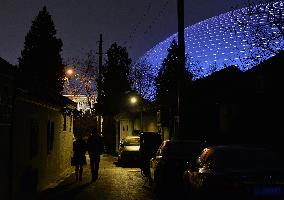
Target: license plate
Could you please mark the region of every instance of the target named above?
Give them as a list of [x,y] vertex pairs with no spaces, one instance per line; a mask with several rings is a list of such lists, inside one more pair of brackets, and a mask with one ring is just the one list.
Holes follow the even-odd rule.
[[280,186],[261,186],[263,187],[258,187],[254,188],[254,194],[257,196],[278,196],[282,195],[282,187]]

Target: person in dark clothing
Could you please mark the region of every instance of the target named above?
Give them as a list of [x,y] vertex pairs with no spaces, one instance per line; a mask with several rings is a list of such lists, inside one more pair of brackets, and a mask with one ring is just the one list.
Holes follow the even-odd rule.
[[101,135],[98,132],[96,128],[95,128],[91,131],[91,135],[88,137],[87,144],[88,152],[90,159],[90,166],[92,177],[91,182],[92,182],[98,179],[98,175],[100,159],[100,155],[103,153],[103,149],[104,147]]
[[83,167],[83,165],[86,165],[86,159],[85,155],[87,150],[87,145],[85,141],[83,140],[81,135],[78,135],[77,139],[73,142],[73,156],[74,160],[75,172],[76,180],[82,181]]

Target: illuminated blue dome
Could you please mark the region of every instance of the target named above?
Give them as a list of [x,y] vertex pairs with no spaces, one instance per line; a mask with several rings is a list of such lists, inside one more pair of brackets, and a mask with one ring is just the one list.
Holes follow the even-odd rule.
[[[276,52],[284,49],[284,43],[283,36],[274,23],[268,23],[273,16],[265,14],[264,15],[256,14],[248,16],[248,8],[240,9],[216,16],[185,28],[185,34],[186,67],[192,75],[194,80],[209,75],[214,72],[229,66],[236,65],[240,70],[245,71],[276,54]],[[164,59],[167,55],[167,50],[174,39],[177,41],[177,32],[161,42],[145,53],[143,57],[139,58],[134,67],[138,67],[142,63],[146,63],[151,66],[150,72],[152,76],[156,76],[161,65]],[[253,8],[263,11],[268,11],[275,16],[284,18],[284,13],[283,0],[267,6],[258,5]],[[148,88],[146,93],[142,94],[146,99],[153,99],[155,94],[154,82],[152,79],[152,85]],[[283,31],[283,20],[281,26]]]

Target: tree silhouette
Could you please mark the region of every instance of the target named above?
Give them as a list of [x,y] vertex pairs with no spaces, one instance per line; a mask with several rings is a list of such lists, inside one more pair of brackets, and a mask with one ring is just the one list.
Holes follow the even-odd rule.
[[125,47],[122,47],[116,44],[118,43],[113,43],[107,51],[107,58],[102,70],[101,98],[99,98],[95,106],[95,109],[98,114],[99,115],[103,116],[103,130],[104,140],[107,152],[111,153],[115,153],[116,139],[116,131],[115,116],[126,108],[127,104],[127,93],[131,90],[129,78],[131,60],[128,56],[128,53]]
[[19,63],[20,78],[22,86],[31,91],[41,93],[56,94],[60,94],[63,88],[64,67],[63,67],[61,55],[62,47],[62,43],[61,39],[56,38],[56,32],[53,21],[51,16],[48,12],[45,6],[43,8],[32,22],[31,27],[25,38],[24,48],[21,52],[21,57],[18,59]]
[[153,71],[153,66],[146,61],[146,59],[144,59],[140,62],[137,62],[136,64],[131,67],[130,77],[131,83],[133,90],[137,91],[138,95],[143,98],[145,99],[149,99],[153,100],[155,96],[155,92],[153,86],[155,81],[155,77],[152,71]]
[[[172,129],[174,125],[178,120],[174,118],[177,116],[179,117],[179,125],[181,133],[184,128],[184,124],[185,117],[188,113],[189,106],[188,97],[189,99],[191,80],[191,76],[184,66],[181,66],[178,57],[178,45],[174,39],[168,49],[168,56],[164,59],[155,81],[157,90],[156,97],[156,103],[160,106],[161,110],[161,118],[169,120],[165,124],[171,126],[168,128]],[[182,134],[177,137],[183,137]],[[176,131],[171,130],[172,133]],[[180,134],[176,132],[175,134]]]
[[[191,79],[190,76],[185,67],[180,66],[178,58],[178,46],[175,40],[173,40],[168,50],[168,54],[167,56],[164,60],[159,71],[157,76],[155,80],[157,90],[156,95],[156,99],[159,104],[162,105],[168,106],[174,110],[176,110],[177,106],[178,91],[180,91],[182,96],[187,89],[186,88],[188,84]],[[178,87],[178,83],[180,80],[180,84],[181,88],[179,90]],[[180,73],[179,75],[179,71],[180,69]]]
[[103,68],[102,91],[102,97],[99,103],[99,109],[103,114],[110,115],[114,115],[118,113],[123,109],[126,104],[126,92],[131,90],[129,78],[131,60],[128,56],[128,53],[125,47],[122,47],[116,44],[118,43],[113,43],[107,51],[107,59],[105,64]]

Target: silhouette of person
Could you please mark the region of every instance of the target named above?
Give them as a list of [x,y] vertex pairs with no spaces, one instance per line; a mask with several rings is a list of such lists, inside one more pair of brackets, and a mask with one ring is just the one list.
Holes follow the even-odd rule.
[[82,135],[79,134],[76,139],[73,143],[73,156],[74,160],[75,170],[76,181],[81,181],[82,179],[83,169],[83,165],[86,165],[86,159],[85,155],[87,150],[87,146],[86,142],[82,139]]
[[99,166],[100,160],[100,156],[103,152],[104,144],[103,146],[103,141],[101,136],[98,132],[96,128],[94,128],[93,130],[92,128],[91,134],[88,138],[87,143],[88,152],[90,159],[90,166],[92,177],[91,182],[97,180],[98,176]]

